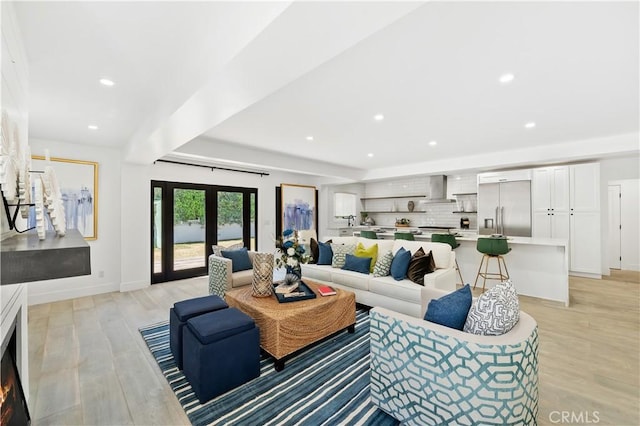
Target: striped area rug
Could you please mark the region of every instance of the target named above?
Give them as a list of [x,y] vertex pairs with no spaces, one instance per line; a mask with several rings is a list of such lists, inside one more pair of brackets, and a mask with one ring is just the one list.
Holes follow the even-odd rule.
[[367,310],[357,310],[356,332],[352,334],[344,332],[308,348],[286,362],[285,370],[278,372],[274,370],[272,358],[266,357],[261,360],[261,376],[202,405],[195,396],[188,381],[176,366],[169,347],[169,332],[168,321],[140,328],[142,336],[193,425],[398,425],[397,421],[371,404],[369,393],[369,318]]

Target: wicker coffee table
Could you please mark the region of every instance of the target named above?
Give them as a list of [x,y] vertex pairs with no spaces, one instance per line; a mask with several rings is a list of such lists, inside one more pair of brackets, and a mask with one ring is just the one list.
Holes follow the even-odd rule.
[[279,303],[274,295],[262,298],[252,297],[252,286],[246,286],[226,292],[225,299],[229,306],[234,307],[244,312],[253,318],[260,329],[260,342],[262,349],[275,358],[275,370],[282,371],[286,358],[295,352],[344,329],[352,333],[355,329],[355,296],[352,292],[336,289],[337,295],[324,297],[320,296],[317,290],[318,284],[308,279],[303,280],[316,294],[317,298],[287,303]]

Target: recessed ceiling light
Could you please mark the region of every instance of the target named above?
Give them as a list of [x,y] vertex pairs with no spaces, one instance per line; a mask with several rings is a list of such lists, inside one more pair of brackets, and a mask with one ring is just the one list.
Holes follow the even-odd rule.
[[97,130],[98,128],[98,126],[96,125],[88,125],[88,129],[93,130]]
[[367,156],[371,158],[372,157],[375,155],[372,153],[368,153]]
[[111,80],[104,78],[103,78],[99,80],[101,84],[105,85],[106,86],[114,86],[115,83]]
[[382,121],[384,119],[384,115],[382,114],[376,114],[374,117],[375,120],[378,121]]
[[428,143],[431,146],[435,146],[437,145],[437,141],[433,140]]
[[499,79],[500,83],[505,84],[509,83],[514,80],[515,77],[514,74],[508,73],[501,75]]
[[306,140],[311,141],[315,140],[314,139],[314,137],[312,136],[308,136],[307,135]]
[[536,123],[534,122],[529,122],[525,124],[524,127],[528,129],[531,129],[536,127]]

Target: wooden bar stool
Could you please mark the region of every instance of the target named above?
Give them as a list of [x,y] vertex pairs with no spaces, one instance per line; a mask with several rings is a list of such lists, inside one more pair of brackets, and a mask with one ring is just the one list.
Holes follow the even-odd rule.
[[394,239],[397,240],[405,240],[414,241],[415,239],[413,234],[408,232],[395,232],[394,235]]
[[[449,244],[454,251],[459,245],[454,235],[450,234],[431,234],[431,242],[437,242]],[[456,265],[456,269],[458,273],[460,280],[460,284],[464,286],[464,283],[458,263],[457,257],[455,261]]]
[[[484,293],[487,279],[492,280],[499,280],[502,282],[509,279],[509,274],[503,255],[512,250],[508,246],[506,238],[478,238],[477,243],[477,250],[483,255],[473,288],[475,289],[478,281],[478,277],[483,277],[483,284],[482,288]],[[492,258],[497,259],[498,267],[498,272],[488,272],[489,260]],[[485,264],[484,272],[481,272],[483,264]],[[504,266],[504,274],[502,270]]]
[[369,239],[378,239],[377,237],[377,233],[374,231],[367,230],[364,230],[360,231],[360,237],[366,238]]

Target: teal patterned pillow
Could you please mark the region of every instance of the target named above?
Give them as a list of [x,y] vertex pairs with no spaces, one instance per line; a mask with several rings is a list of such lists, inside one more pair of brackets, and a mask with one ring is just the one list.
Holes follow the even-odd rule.
[[393,254],[389,249],[383,256],[379,256],[375,264],[373,273],[374,277],[382,277],[390,275],[390,270],[393,259]]
[[355,251],[356,245],[352,244],[345,245],[337,244],[330,244],[333,252],[332,264],[330,265],[334,268],[342,268],[345,264],[346,258],[346,254],[354,255]]

